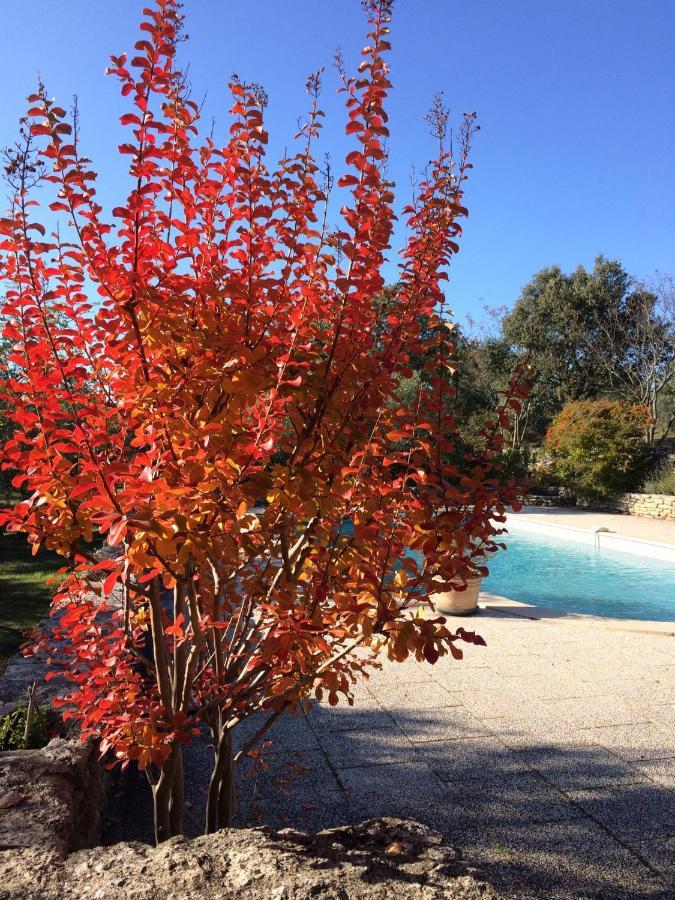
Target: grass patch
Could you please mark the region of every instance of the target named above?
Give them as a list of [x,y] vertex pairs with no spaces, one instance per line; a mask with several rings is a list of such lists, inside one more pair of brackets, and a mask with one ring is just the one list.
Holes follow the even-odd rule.
[[17,652],[24,639],[24,632],[36,626],[48,611],[52,589],[45,581],[47,577],[55,572],[63,563],[57,555],[46,551],[41,551],[34,558],[24,534],[0,534],[0,673],[4,671],[8,659]]

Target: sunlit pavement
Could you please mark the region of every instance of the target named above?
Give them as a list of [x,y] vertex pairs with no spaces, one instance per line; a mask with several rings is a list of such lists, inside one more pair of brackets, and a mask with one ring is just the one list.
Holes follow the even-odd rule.
[[[456,625],[476,630],[487,640],[487,648],[467,646],[462,662],[443,657],[436,665],[388,663],[355,691],[356,705],[317,706],[309,716],[289,717],[276,725],[262,761],[242,767],[239,792],[239,824],[291,825],[311,830],[382,815],[409,816],[436,827],[478,867],[500,895],[514,897],[666,897],[674,871],[675,797],[675,692],[673,640],[663,622],[658,633],[599,627],[563,617],[527,618],[538,614],[534,608],[511,611],[506,607],[486,610]],[[107,840],[149,838],[149,797],[140,790],[119,791]],[[196,824],[203,819],[204,786],[213,759],[206,741],[198,741],[186,754],[190,815]]]

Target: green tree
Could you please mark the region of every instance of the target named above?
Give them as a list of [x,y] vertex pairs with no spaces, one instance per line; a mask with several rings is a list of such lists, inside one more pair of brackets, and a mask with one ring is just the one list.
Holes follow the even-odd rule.
[[655,425],[659,408],[659,396],[671,380],[675,353],[672,308],[666,292],[652,291],[635,282],[619,262],[599,256],[590,272],[580,265],[572,274],[566,274],[557,266],[544,268],[524,287],[514,309],[503,319],[503,336],[514,348],[529,351],[537,376],[537,393],[531,397],[531,405],[539,403],[544,418],[551,419],[566,402],[595,399],[606,396],[649,407]]
[[554,420],[546,436],[546,448],[553,458],[554,469],[561,480],[584,496],[603,496],[628,489],[639,482],[647,456],[644,434],[650,418],[650,410],[643,406],[630,405],[607,399],[592,401],[577,401],[566,404]]

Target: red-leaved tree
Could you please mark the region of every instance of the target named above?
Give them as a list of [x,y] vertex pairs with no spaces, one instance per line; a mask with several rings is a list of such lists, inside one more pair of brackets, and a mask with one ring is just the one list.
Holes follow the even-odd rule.
[[[511,414],[527,391],[528,367],[519,367],[485,432],[484,452],[459,468],[453,460],[452,344],[443,309],[442,279],[458,240],[473,118],[467,116],[452,157],[446,141],[446,112],[437,104],[432,115],[439,150],[404,217],[407,231],[392,302],[383,303],[383,269],[395,220],[393,186],[385,177],[390,1],[366,2],[370,32],[357,78],[340,74],[354,148],[332,193],[314,158],[321,125],[318,74],[307,81],[311,104],[295,153],[268,168],[263,94],[258,87],[233,80],[230,134],[224,142],[198,132],[199,110],[174,59],[181,24],[178,0],[158,0],[145,12],[134,58],[112,57],[112,69],[131,108],[120,120],[130,136],[118,149],[129,161],[130,192],[107,216],[97,200],[95,171],[79,145],[77,123],[40,88],[30,99],[21,140],[6,162],[12,205],[0,224],[0,266],[5,292],[4,335],[14,343],[5,384],[15,430],[2,459],[27,498],[1,515],[7,528],[62,554],[66,561],[53,603],[54,626],[40,645],[70,684],[64,707],[114,760],[136,762],[152,784],[158,842],[180,832],[183,809],[182,746],[204,722],[213,736],[214,766],[208,794],[207,831],[230,824],[233,807],[233,728],[254,713],[266,717],[263,727],[314,696],[336,703],[379,652],[394,660],[461,657],[460,643],[484,641],[434,614],[433,593],[458,585],[494,551],[506,505],[516,502],[515,487],[500,475],[500,452]],[[415,403],[402,403],[398,393],[412,356],[426,361]],[[333,194],[344,197],[339,215],[332,214]],[[38,198],[52,210],[40,224]],[[96,552],[102,536],[109,553]]]

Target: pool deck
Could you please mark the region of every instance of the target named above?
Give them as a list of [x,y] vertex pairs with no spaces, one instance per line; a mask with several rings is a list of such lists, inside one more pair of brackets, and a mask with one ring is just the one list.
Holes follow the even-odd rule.
[[[436,664],[386,662],[354,690],[355,706],[318,704],[306,715],[282,718],[270,731],[263,763],[240,766],[238,824],[316,830],[384,815],[414,818],[436,828],[480,870],[496,897],[514,900],[630,900],[670,900],[675,872],[675,622],[635,622],[564,613],[482,593],[480,612],[472,618],[450,620],[452,626],[478,631],[488,646],[465,645],[463,661],[443,656]],[[150,793],[145,783],[130,769],[116,786],[104,841],[152,840]],[[554,524],[580,528],[609,527],[630,538],[675,544],[675,524],[612,514],[538,510],[524,514]],[[207,741],[200,738],[185,750],[186,789],[193,834],[204,817],[205,793],[213,757]],[[240,744],[253,730],[244,722],[235,738]]]
[[[590,619],[527,607],[520,608],[486,595],[479,615],[451,623],[482,634],[487,647],[467,646],[461,662],[445,656],[432,666],[415,662],[389,663],[355,688],[355,706],[318,704],[309,714],[280,720],[270,734],[272,743],[265,755],[269,767],[253,775],[243,767],[239,791],[240,823],[315,829],[386,815],[412,817],[435,827],[472,862],[477,864],[498,898],[669,898],[668,883],[675,873],[675,691],[673,637],[644,628],[636,634],[619,621],[599,627]],[[213,758],[205,740],[186,750],[186,776],[191,815],[201,822],[204,803],[203,785]],[[149,796],[143,813],[137,795],[125,810],[115,809],[116,824],[108,832],[107,841],[141,837],[139,826],[149,827]]]
[[[383,814],[411,816],[436,826],[472,860],[476,860],[500,897],[666,897],[668,878],[675,875],[675,691],[673,638],[663,635],[592,627],[580,627],[577,618],[555,617],[525,618],[498,604],[459,624],[477,630],[488,641],[485,648],[468,646],[463,661],[443,658],[435,665],[388,663],[358,690],[355,707],[317,708],[304,720],[286,721],[280,738],[287,748],[295,747],[312,768],[304,781],[300,780],[285,813],[298,822],[303,803],[317,809],[320,821],[356,820]],[[275,800],[266,801],[264,818],[275,808]]]
[[516,521],[520,519],[547,525],[553,525],[590,531],[597,528],[608,528],[610,532],[629,538],[666,544],[675,546],[675,521],[638,516],[625,515],[614,513],[562,508],[546,508],[526,506],[517,514],[509,514],[508,518]]

